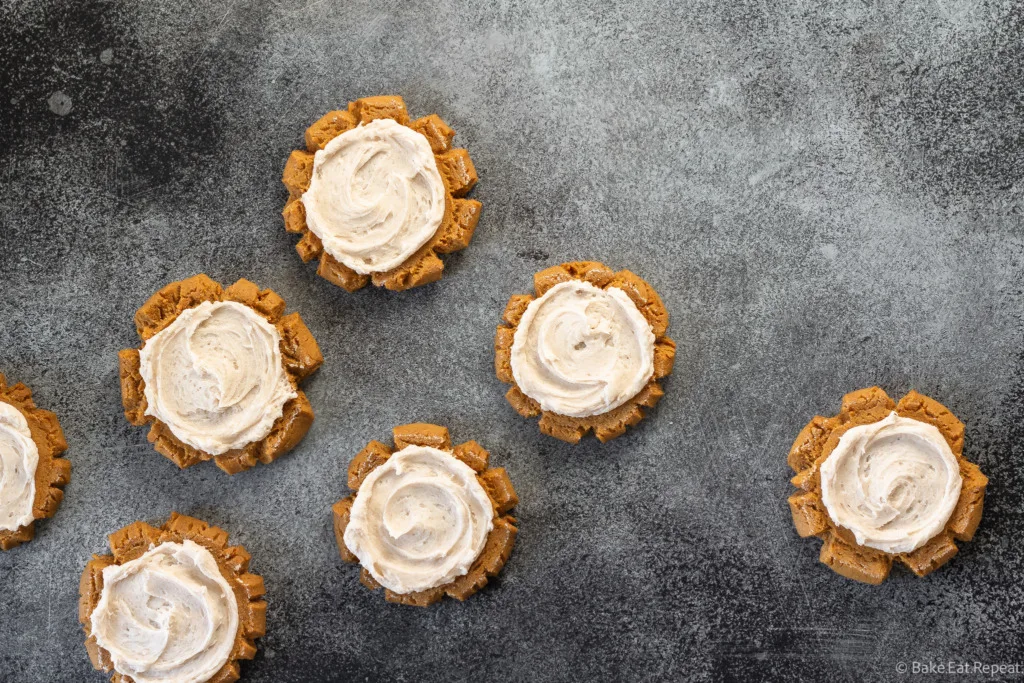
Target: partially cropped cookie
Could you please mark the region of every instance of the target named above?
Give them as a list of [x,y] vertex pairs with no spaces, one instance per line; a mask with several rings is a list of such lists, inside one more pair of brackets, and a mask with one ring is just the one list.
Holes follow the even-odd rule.
[[653,287],[628,270],[615,272],[600,262],[569,262],[541,271],[534,276],[535,295],[512,295],[495,336],[495,366],[498,379],[513,385],[506,394],[507,401],[524,417],[541,416],[539,425],[542,432],[574,444],[591,430],[602,443],[620,435],[644,417],[643,407],[653,407],[664,394],[658,382],[672,371],[676,344],[666,336],[669,315]]
[[487,584],[489,578],[499,573],[509,557],[517,534],[514,517],[507,513],[519,502],[505,469],[488,467],[489,453],[473,440],[452,447],[447,428],[431,424],[415,423],[394,428],[394,448],[373,440],[353,459],[348,470],[348,487],[356,492],[333,505],[334,530],[342,559],[362,565],[361,582],[372,590],[384,587],[386,601],[424,607],[440,601],[446,595],[463,601]]
[[955,541],[971,541],[981,519],[987,479],[977,466],[962,457],[964,426],[944,405],[913,390],[895,403],[880,387],[872,387],[845,395],[838,416],[812,418],[794,442],[787,461],[797,474],[791,481],[801,490],[788,498],[794,523],[800,537],[817,536],[824,540],[819,560],[844,577],[871,584],[880,584],[889,574],[894,560],[903,564],[918,576],[925,576],[950,560],[958,551]]
[[0,373],[0,550],[8,550],[34,538],[36,520],[53,517],[63,498],[63,488],[70,480],[71,464],[65,459],[57,457],[68,448],[62,430],[54,413],[38,408],[33,402],[31,390],[21,383],[8,387],[4,376]]
[[255,639],[266,634],[266,607],[263,578],[248,572],[250,555],[242,546],[227,546],[228,533],[197,519],[173,513],[165,524],[157,528],[141,521],[128,525],[108,536],[112,555],[94,555],[86,566],[80,581],[79,619],[86,634],[86,648],[95,669],[110,673],[113,683],[154,683],[174,681],[229,683],[240,678],[239,660],[252,659],[256,654]]
[[305,131],[306,150],[294,150],[287,161],[282,179],[290,194],[283,213],[286,230],[303,235],[295,247],[304,262],[319,259],[318,275],[351,292],[372,283],[396,292],[432,282],[441,278],[444,265],[438,256],[467,248],[480,216],[481,202],[465,198],[478,179],[467,150],[451,147],[455,132],[435,114],[410,121],[403,99],[397,96],[376,96],[352,101],[344,111],[331,111]]
[[225,472],[233,474],[276,459],[296,446],[311,426],[314,415],[309,401],[297,385],[320,366],[323,359],[318,345],[298,313],[285,314],[285,301],[273,291],[241,279],[226,289],[203,274],[169,284],[152,296],[134,315],[142,346],[119,353],[122,396],[126,417],[134,425],[151,424],[148,437],[156,450],[183,468],[211,459]]

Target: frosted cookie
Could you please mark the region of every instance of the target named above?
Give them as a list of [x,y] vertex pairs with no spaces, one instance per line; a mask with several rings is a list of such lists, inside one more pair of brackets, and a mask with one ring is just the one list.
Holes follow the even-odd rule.
[[63,498],[63,488],[70,480],[71,464],[65,459],[57,457],[68,448],[62,430],[54,413],[35,407],[30,389],[21,383],[8,387],[4,376],[0,373],[0,550],[8,550],[34,538],[36,520],[53,517]]
[[88,654],[96,670],[111,672],[114,683],[163,683],[174,681],[229,683],[240,678],[240,660],[256,656],[255,639],[265,635],[267,603],[263,600],[264,590],[263,578],[247,572],[251,556],[242,546],[227,546],[228,532],[194,518],[173,513],[165,524],[157,528],[140,521],[127,526],[108,536],[112,555],[96,555],[87,563],[80,582],[79,619],[84,629]]
[[122,396],[126,418],[134,425],[151,424],[148,438],[156,450],[183,469],[212,458],[223,471],[233,474],[253,467],[257,462],[268,463],[292,449],[308,431],[314,417],[310,402],[297,385],[319,367],[323,360],[318,345],[298,313],[285,314],[285,301],[270,289],[262,290],[244,278],[225,288],[202,274],[166,286],[155,294],[136,312],[135,323],[143,346],[119,353]]
[[795,440],[787,460],[796,473],[791,482],[801,490],[788,498],[794,523],[800,537],[817,536],[824,540],[819,560],[844,577],[871,584],[882,583],[896,560],[921,577],[943,565],[958,552],[954,540],[971,541],[981,519],[987,479],[977,466],[962,457],[964,425],[941,404],[912,390],[896,404],[880,387],[872,387],[845,395],[838,416],[813,418]]
[[499,379],[512,385],[505,398],[525,418],[540,416],[540,431],[574,444],[592,429],[601,442],[618,437],[644,417],[643,407],[653,407],[664,394],[658,382],[672,371],[676,344],[666,336],[669,315],[656,292],[643,280],[629,271],[614,272],[600,262],[569,262],[541,271],[534,276],[535,295],[512,295],[495,336],[495,370]]
[[393,428],[394,448],[373,440],[353,459],[348,469],[348,487],[356,492],[333,505],[333,523],[340,554],[345,561],[362,564],[361,582],[372,590],[384,587],[386,601],[424,607],[438,602],[445,594],[462,601],[477,592],[499,573],[510,556],[517,532],[515,518],[507,513],[519,502],[505,468],[488,468],[489,453],[473,440],[452,447],[447,428],[435,425],[418,423]]
[[281,178],[290,193],[283,214],[286,230],[303,235],[295,247],[304,262],[319,258],[318,275],[351,292],[371,283],[391,290],[400,291],[439,280],[444,266],[438,256],[467,248],[480,216],[481,202],[465,198],[478,179],[468,151],[450,146],[455,132],[435,114],[410,121],[403,99],[394,95],[355,99],[345,111],[331,111],[305,131],[306,150],[292,151]]

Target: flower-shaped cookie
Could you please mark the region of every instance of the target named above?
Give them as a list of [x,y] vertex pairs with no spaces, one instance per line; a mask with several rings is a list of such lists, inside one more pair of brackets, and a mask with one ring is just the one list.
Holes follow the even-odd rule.
[[253,658],[256,653],[255,639],[266,635],[266,602],[262,598],[265,592],[263,578],[247,572],[251,556],[242,546],[227,546],[228,532],[197,519],[175,513],[159,529],[141,521],[130,524],[108,536],[112,555],[95,555],[87,564],[80,580],[79,618],[86,635],[86,648],[95,669],[111,673],[113,683],[174,680],[199,680],[214,683],[229,683],[240,678],[239,660]]
[[450,146],[455,132],[435,114],[411,121],[401,96],[376,96],[351,101],[346,111],[330,111],[305,132],[306,150],[292,151],[281,178],[290,195],[283,212],[286,230],[303,235],[295,247],[304,262],[319,258],[318,275],[351,292],[372,283],[397,292],[435,281],[442,276],[443,264],[438,256],[467,248],[480,216],[481,202],[465,198],[478,179],[468,151]]
[[0,374],[0,475],[0,550],[8,550],[32,539],[35,532],[35,520],[53,517],[63,498],[62,488],[70,481],[71,464],[65,459],[57,457],[68,448],[62,430],[54,413],[35,407],[30,389],[21,383],[8,387],[4,376]]
[[801,490],[788,498],[794,523],[800,537],[818,536],[824,541],[819,560],[842,576],[873,585],[886,580],[895,559],[920,577],[943,565],[958,552],[954,540],[970,541],[981,520],[987,479],[977,466],[962,457],[964,425],[939,402],[911,390],[896,404],[879,386],[848,393],[842,400],[840,413],[833,417],[815,416],[794,440],[787,462],[797,474],[791,482]]
[[519,502],[505,468],[488,468],[489,454],[476,441],[468,441],[453,448],[446,427],[418,422],[393,428],[394,449],[373,440],[351,461],[348,471],[348,487],[356,492],[333,505],[333,523],[340,554],[345,561],[362,563],[361,582],[373,591],[384,586],[386,601],[424,607],[440,601],[445,594],[462,601],[477,592],[499,573],[511,554],[517,532],[515,518],[507,513]]
[[297,385],[319,367],[323,360],[319,347],[298,313],[285,314],[285,302],[278,294],[241,278],[227,289],[202,274],[163,287],[136,312],[135,321],[143,346],[119,352],[122,395],[126,418],[134,425],[152,424],[147,438],[157,451],[182,468],[213,458],[223,471],[233,474],[276,459],[297,445],[311,426],[314,416],[310,402]]
[[540,271],[534,277],[535,295],[513,295],[509,301],[495,336],[495,369],[499,380],[512,385],[505,398],[524,418],[539,416],[541,432],[575,444],[591,429],[602,443],[621,435],[644,417],[643,407],[653,407],[665,393],[657,381],[671,373],[675,355],[675,343],[667,336],[668,312],[651,285],[627,270],[615,272],[600,262],[569,262]]

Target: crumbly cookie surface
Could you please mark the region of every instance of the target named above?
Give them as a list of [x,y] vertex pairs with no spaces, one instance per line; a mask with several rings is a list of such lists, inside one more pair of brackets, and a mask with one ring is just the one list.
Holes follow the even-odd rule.
[[[878,585],[887,578],[894,562],[900,562],[918,576],[925,576],[949,561],[958,551],[955,541],[971,541],[981,519],[987,478],[976,465],[963,457],[964,425],[942,404],[915,391],[909,392],[896,403],[878,386],[849,393],[843,397],[840,412],[832,417],[815,416],[798,435],[788,455],[788,464],[797,474],[791,481],[800,491],[791,495],[788,500],[797,533],[802,537],[817,536],[823,540],[819,560],[838,574],[861,582]],[[959,465],[962,483],[959,499],[943,531],[912,552],[892,554],[858,544],[853,534],[833,521],[821,499],[820,466],[836,447],[841,436],[851,428],[880,421],[894,411],[899,415],[935,426],[949,445]]]
[[[544,433],[570,443],[576,443],[591,430],[602,443],[615,438],[644,419],[644,408],[652,408],[665,394],[658,381],[671,373],[675,356],[675,344],[667,335],[668,313],[659,296],[649,284],[628,270],[615,272],[601,262],[580,261],[564,263],[538,272],[534,277],[535,295],[523,294],[512,295],[506,307],[502,324],[498,325],[495,338],[495,372],[501,381],[512,385],[505,398],[521,416],[531,418],[540,415],[539,428]],[[556,285],[571,280],[585,281],[599,288],[616,287],[625,292],[651,326],[655,338],[653,375],[644,387],[634,396],[623,404],[605,413],[588,417],[572,417],[542,410],[539,404],[524,393],[517,384],[511,366],[511,355],[516,329],[530,303]]]
[[135,426],[150,424],[148,439],[157,451],[183,469],[212,458],[218,467],[229,474],[235,474],[261,463],[270,463],[296,446],[306,434],[314,418],[312,405],[297,385],[322,365],[323,359],[317,343],[297,312],[285,315],[285,301],[271,289],[261,289],[249,280],[241,279],[225,289],[203,273],[163,287],[136,312],[135,323],[143,344],[174,321],[181,312],[205,302],[232,301],[246,305],[276,327],[281,337],[282,363],[297,395],[284,404],[283,412],[266,436],[243,447],[214,456],[180,441],[165,423],[146,413],[145,383],[140,372],[140,347],[122,350],[119,354],[122,400],[126,418]]
[[33,401],[31,390],[23,384],[7,385],[4,375],[0,374],[0,401],[13,406],[26,418],[39,458],[34,478],[35,492],[32,508],[33,521],[13,531],[0,530],[0,550],[8,550],[33,539],[35,532],[35,520],[53,517],[63,499],[63,487],[70,481],[71,463],[67,460],[59,457],[68,447],[58,420],[53,412],[38,408]]
[[111,673],[112,683],[131,683],[132,678],[113,671],[113,663],[108,652],[98,645],[92,633],[91,617],[100,599],[103,588],[103,569],[112,565],[121,565],[141,557],[151,547],[166,542],[181,542],[188,539],[200,544],[212,554],[224,578],[233,589],[238,607],[238,628],[233,649],[227,661],[208,683],[230,683],[240,678],[240,660],[253,658],[257,654],[255,640],[266,634],[266,601],[262,599],[265,592],[263,578],[247,571],[252,556],[241,546],[228,546],[228,532],[195,518],[172,513],[166,523],[157,528],[139,520],[109,535],[109,543],[112,555],[96,555],[87,563],[80,582],[79,619],[86,636],[85,645],[92,663],[97,670]]
[[[505,468],[489,468],[489,454],[477,441],[469,441],[453,447],[446,427],[424,423],[414,423],[395,427],[393,431],[394,448],[378,441],[371,441],[351,462],[348,469],[348,486],[354,493],[338,501],[333,507],[333,525],[341,558],[347,562],[358,563],[358,558],[345,546],[344,537],[351,509],[360,486],[365,478],[395,452],[410,445],[427,446],[447,451],[472,469],[494,506],[493,527],[487,538],[483,549],[467,573],[444,585],[418,592],[399,594],[385,588],[385,599],[389,602],[425,607],[440,601],[445,595],[460,600],[465,600],[487,585],[489,578],[497,575],[510,557],[517,533],[516,520],[509,512],[519,501]],[[360,575],[361,583],[372,590],[382,587],[364,567]]]
[[[444,265],[438,254],[446,254],[465,249],[469,244],[480,216],[482,206],[480,201],[465,198],[479,178],[467,150],[451,146],[455,133],[441,118],[433,114],[411,121],[403,99],[398,96],[374,96],[351,101],[347,109],[329,112],[307,129],[305,135],[306,150],[293,150],[286,163],[281,180],[290,194],[282,213],[286,231],[302,235],[295,248],[304,262],[319,260],[318,275],[350,292],[363,288],[370,283],[396,292],[433,282],[441,278]],[[438,170],[445,184],[446,198],[443,218],[434,236],[415,253],[398,266],[388,271],[362,275],[326,253],[320,239],[308,227],[301,197],[309,188],[313,172],[315,154],[337,136],[362,124],[381,118],[391,119],[425,136],[434,154]]]

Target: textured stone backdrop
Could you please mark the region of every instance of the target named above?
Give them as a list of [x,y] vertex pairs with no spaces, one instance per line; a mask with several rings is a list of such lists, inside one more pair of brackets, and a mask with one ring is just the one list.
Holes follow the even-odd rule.
[[[269,591],[269,634],[242,673],[250,681],[371,680],[813,679],[898,681],[897,663],[957,660],[1023,663],[1024,311],[1024,145],[1024,7],[1020,2],[959,0],[908,2],[492,2],[129,2],[3,0],[0,14],[0,371],[27,384],[64,425],[74,469],[63,506],[27,546],[0,554],[0,680],[102,681],[88,663],[76,614],[78,576],[89,555],[106,549],[105,534],[139,518],[159,523],[174,509],[222,526],[249,549]],[[318,420],[294,454],[231,479],[210,464],[178,472],[121,415],[115,352],[136,342],[132,313],[158,286],[201,271],[225,283],[244,276],[280,292],[317,335],[327,362],[306,387]],[[308,123],[351,99],[384,92],[404,95],[413,116],[436,112],[453,126],[475,160],[484,212],[471,248],[447,259],[442,282],[403,294],[340,291],[300,262],[282,225],[281,165]],[[817,563],[818,541],[797,539],[787,511],[789,443],[812,414],[834,412],[843,392],[877,383],[897,396],[913,387],[946,403],[967,425],[965,454],[992,477],[979,535],[944,569],[921,581],[902,570],[874,589],[844,580]],[[417,420],[447,424],[457,440],[476,438],[509,470],[521,497],[519,543],[501,578],[470,601],[421,610],[384,604],[337,556],[328,507],[345,493],[345,467],[366,440],[386,438],[392,425]],[[513,413],[492,370],[492,335],[508,296],[529,290],[534,270],[572,259],[594,259],[639,273],[661,291],[680,352],[662,404],[640,426],[611,444],[562,445]]]

